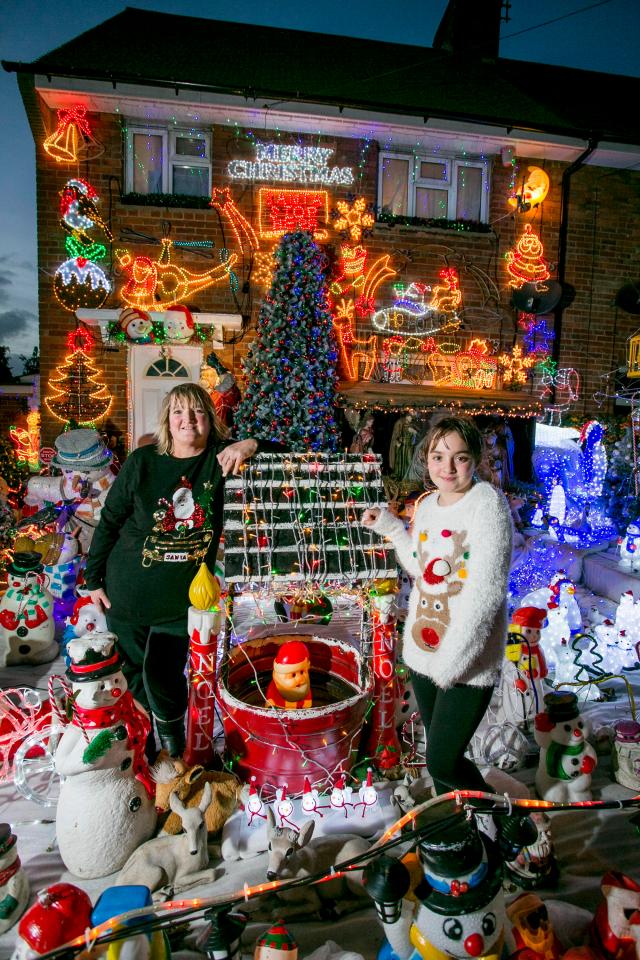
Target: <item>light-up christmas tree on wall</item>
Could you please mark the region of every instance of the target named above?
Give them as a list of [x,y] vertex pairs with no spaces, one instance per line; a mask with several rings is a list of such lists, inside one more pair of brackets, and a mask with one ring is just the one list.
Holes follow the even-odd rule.
[[67,355],[64,362],[58,369],[58,376],[49,378],[49,386],[53,392],[44,399],[50,413],[59,421],[74,426],[91,426],[106,416],[112,404],[112,398],[105,385],[97,381],[100,374],[89,355],[93,342],[91,335],[85,329],[78,329],[68,334],[67,345],[71,352]]
[[309,233],[297,232],[285,235],[275,253],[277,264],[271,288],[262,305],[258,323],[258,339],[252,346],[246,361],[247,390],[235,414],[236,433],[241,437],[254,437],[281,442],[294,452],[319,451],[336,451],[338,443],[338,431],[334,417],[337,352],[323,271],[323,256]]

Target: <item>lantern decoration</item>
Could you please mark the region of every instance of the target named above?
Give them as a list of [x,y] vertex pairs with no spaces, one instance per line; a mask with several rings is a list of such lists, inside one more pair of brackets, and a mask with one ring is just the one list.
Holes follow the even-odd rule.
[[90,333],[84,329],[78,328],[67,336],[67,346],[70,351],[57,371],[58,375],[49,378],[49,386],[53,392],[45,397],[45,403],[49,411],[57,420],[68,424],[73,423],[78,426],[91,426],[106,416],[111,408],[112,398],[105,385],[98,382],[99,371],[95,366],[89,354],[94,342]]
[[188,680],[189,686],[189,697],[187,713],[186,744],[184,759],[189,767],[199,764],[206,766],[213,759],[213,738],[215,714],[214,688],[217,647],[216,643],[221,624],[220,599],[220,586],[218,580],[209,571],[206,564],[202,563],[191,584],[189,591],[188,631],[190,644]]
[[544,249],[539,237],[533,230],[531,224],[527,222],[523,233],[518,240],[516,250],[508,251],[505,256],[507,268],[510,277],[509,285],[514,288],[519,288],[525,283],[530,282],[534,283],[546,280],[550,275],[547,265],[542,256]]
[[104,244],[94,241],[88,232],[100,226],[108,240],[112,239],[111,231],[97,211],[98,194],[88,182],[80,178],[73,178],[68,181],[60,194],[61,226],[66,233],[65,246],[69,258],[58,267],[54,276],[54,293],[61,306],[70,313],[82,308],[96,309],[101,307],[111,290],[111,284],[103,270],[96,262],[106,258],[106,248]]
[[520,212],[525,212],[540,205],[545,199],[549,190],[550,182],[548,174],[541,168],[537,166],[528,166],[528,176],[524,178],[520,186],[508,199],[508,205]]
[[39,466],[40,434],[40,412],[32,409],[26,416],[27,428],[13,426],[9,428],[10,439],[14,446],[16,458],[19,465],[26,465],[32,470],[37,470]]
[[626,376],[630,378],[636,378],[640,377],[640,331],[636,331],[628,340],[628,355]]
[[165,236],[161,241],[162,248],[159,258],[155,261],[146,256],[134,256],[126,249],[115,250],[116,257],[128,279],[120,293],[121,298],[128,306],[142,310],[162,311],[191,298],[200,291],[230,276],[232,267],[238,259],[236,254],[228,254],[220,265],[202,273],[197,273],[178,266],[171,261],[173,242]]
[[57,128],[43,141],[43,147],[46,153],[58,162],[63,163],[72,163],[81,160],[94,159],[102,153],[104,148],[94,137],[86,115],[87,111],[83,105],[78,104],[66,109],[57,110]]

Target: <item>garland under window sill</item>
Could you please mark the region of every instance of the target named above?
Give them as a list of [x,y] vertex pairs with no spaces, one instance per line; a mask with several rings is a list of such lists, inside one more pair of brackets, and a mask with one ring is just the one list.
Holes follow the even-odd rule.
[[135,205],[172,208],[210,209],[211,197],[196,196],[177,194],[155,194],[127,193],[120,196],[121,202],[126,205]]
[[490,233],[492,228],[489,224],[476,221],[464,220],[449,220],[438,218],[424,218],[382,213],[377,216],[376,224],[391,227],[399,226],[422,229],[427,228],[451,232],[468,233]]

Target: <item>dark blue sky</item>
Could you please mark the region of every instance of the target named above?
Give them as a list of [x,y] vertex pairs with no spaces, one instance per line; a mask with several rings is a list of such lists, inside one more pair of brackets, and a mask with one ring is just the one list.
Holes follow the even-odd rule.
[[[639,77],[640,0],[511,0],[510,22],[502,25],[500,56]],[[3,135],[0,141],[0,282],[0,342],[9,346],[13,355],[30,353],[37,341],[37,297],[34,145],[18,91],[16,76],[2,71],[0,78],[0,115],[3,119]],[[216,0],[131,0],[130,5],[140,8],[199,16],[430,46],[447,0],[330,0],[312,4],[306,0],[249,0],[233,5]],[[121,11],[126,4],[107,0],[94,5],[80,0],[1,0],[0,9],[0,57],[5,60],[30,61]]]

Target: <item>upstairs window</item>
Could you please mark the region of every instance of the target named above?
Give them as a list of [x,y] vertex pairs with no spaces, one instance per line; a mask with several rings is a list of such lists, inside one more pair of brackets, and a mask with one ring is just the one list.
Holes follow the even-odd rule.
[[380,156],[378,204],[380,210],[393,215],[427,219],[487,221],[489,180],[488,162],[484,160],[437,156],[412,156],[398,153],[382,152]]
[[126,155],[126,191],[141,194],[171,194],[204,197],[211,196],[211,136],[209,132],[174,128],[152,127],[131,123],[127,126]]

